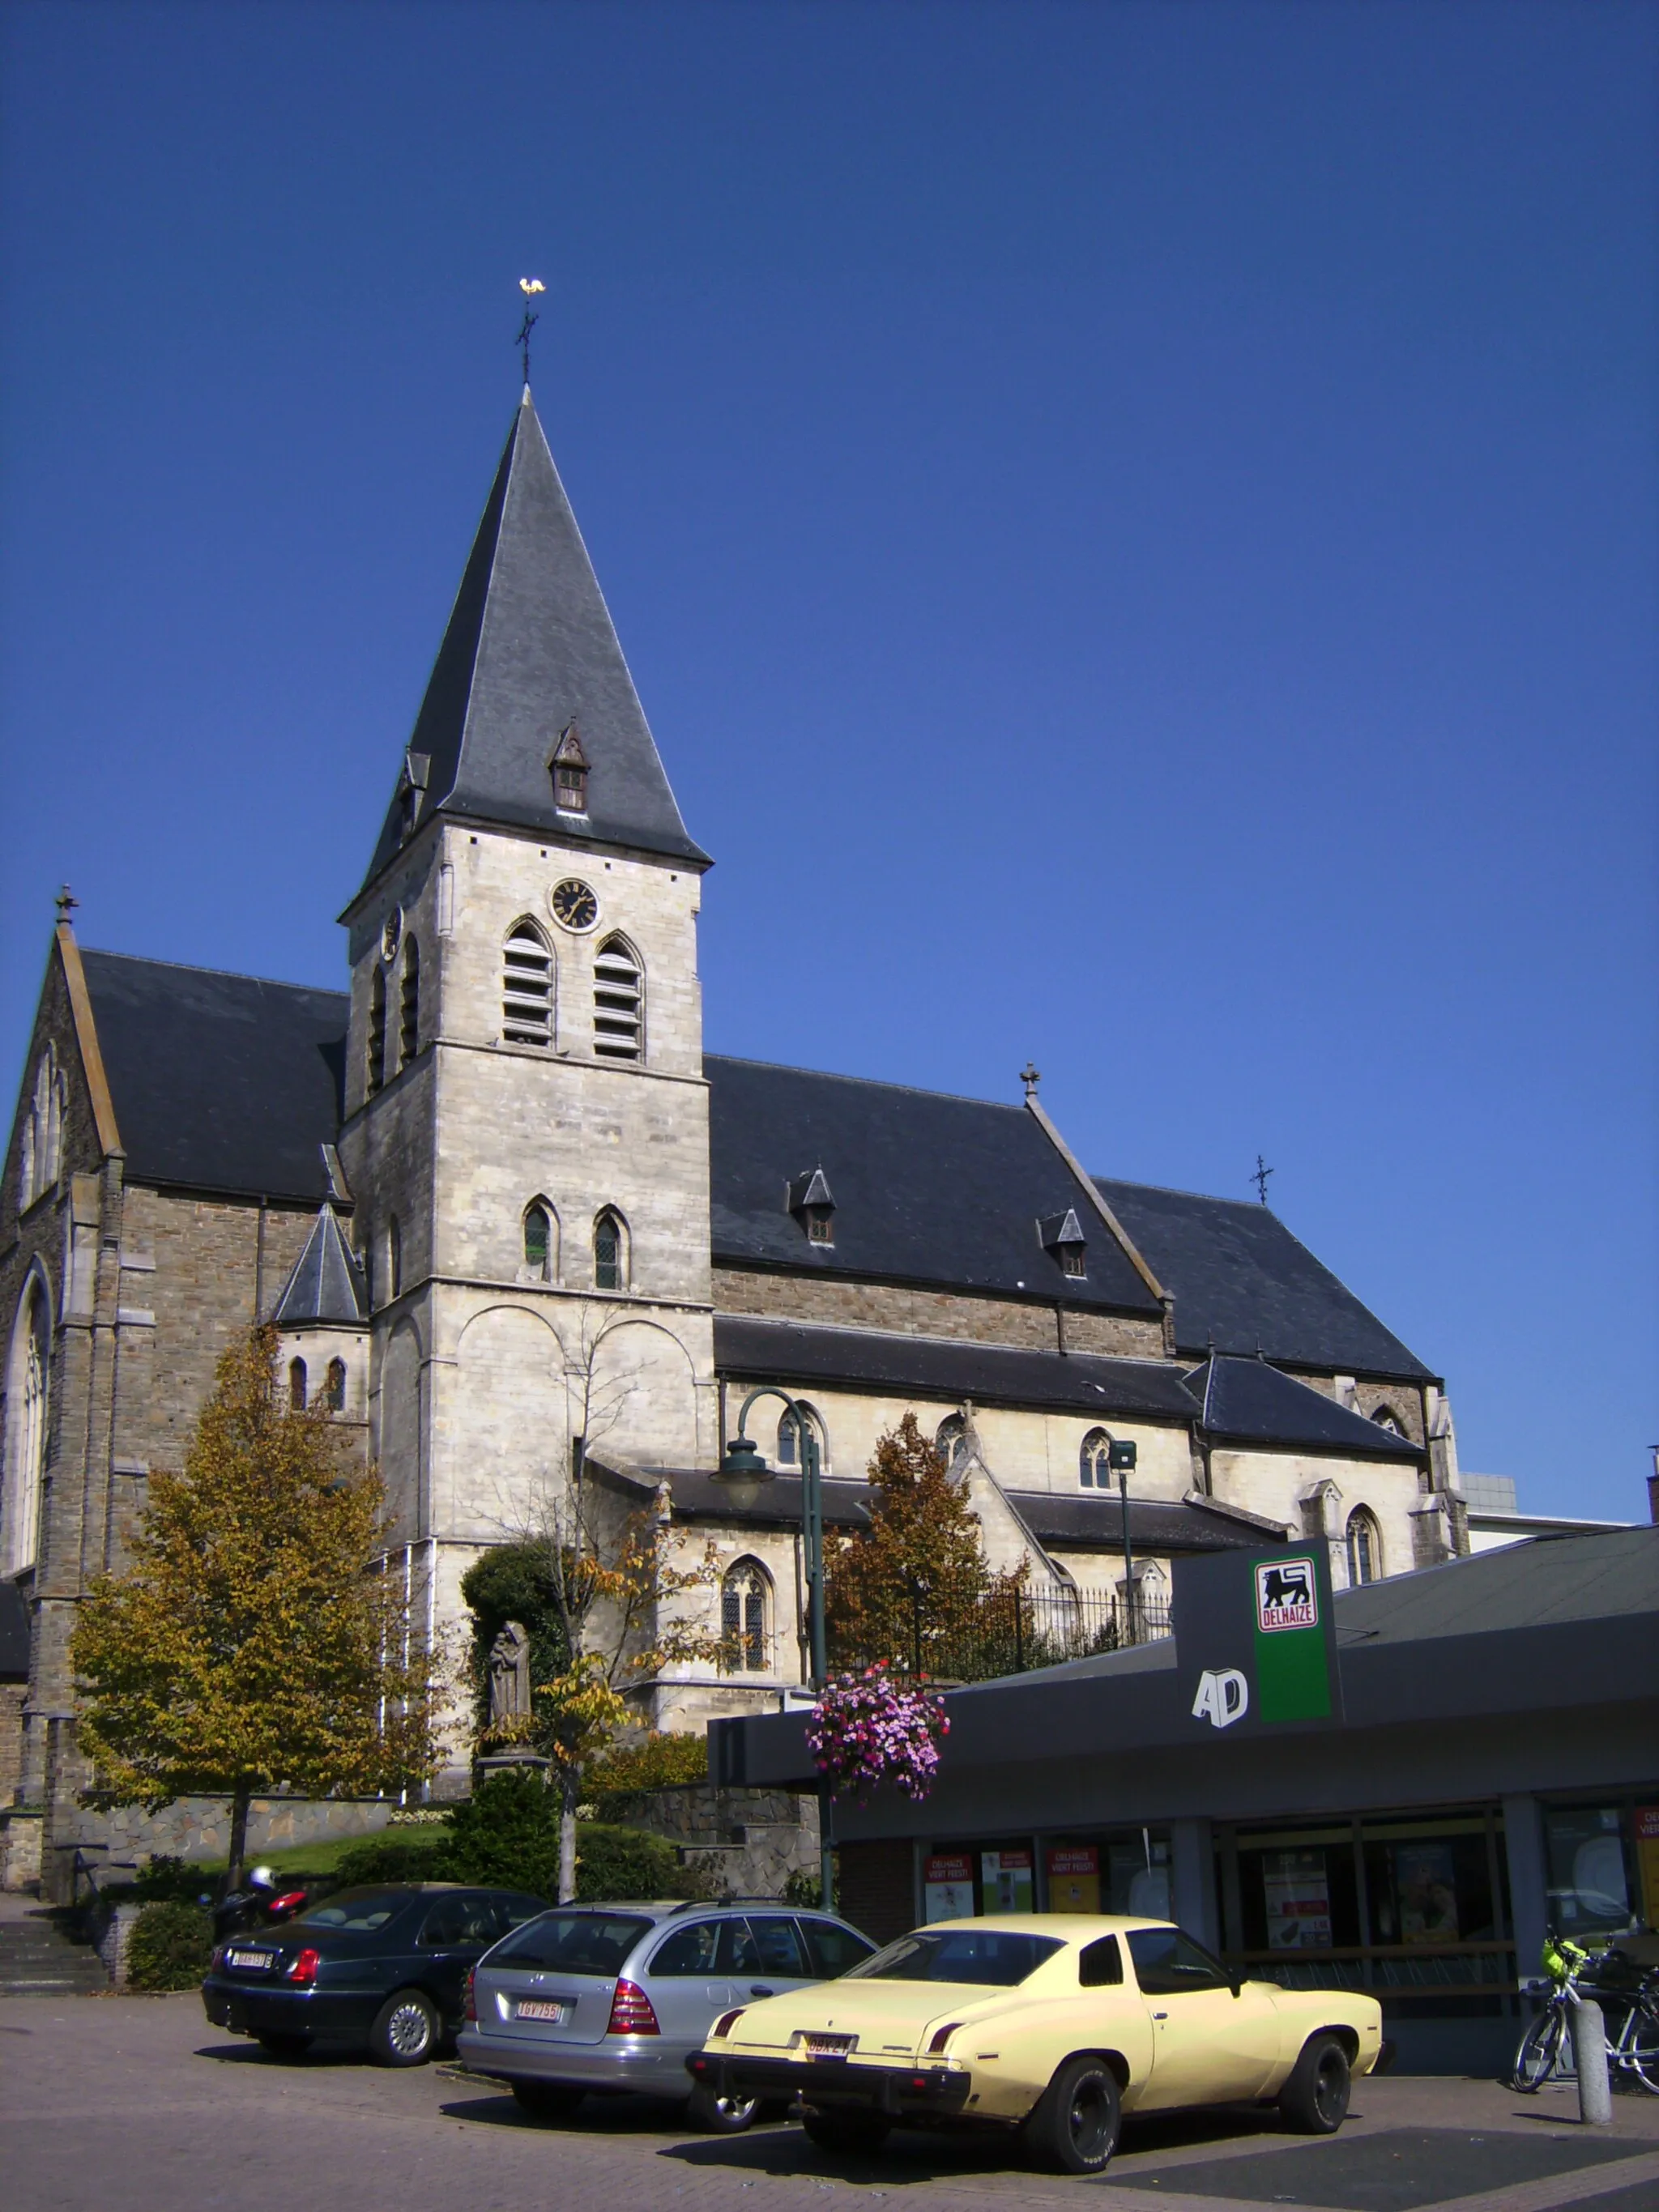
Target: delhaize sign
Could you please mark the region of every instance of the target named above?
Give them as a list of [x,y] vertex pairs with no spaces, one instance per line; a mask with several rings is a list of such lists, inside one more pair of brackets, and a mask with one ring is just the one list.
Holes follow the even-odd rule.
[[1233,1552],[1173,1562],[1173,1622],[1183,1706],[1195,1730],[1246,1736],[1268,1730],[1317,1729],[1340,1725],[1342,1718],[1328,1554],[1323,1545],[1312,1544],[1256,1553]]

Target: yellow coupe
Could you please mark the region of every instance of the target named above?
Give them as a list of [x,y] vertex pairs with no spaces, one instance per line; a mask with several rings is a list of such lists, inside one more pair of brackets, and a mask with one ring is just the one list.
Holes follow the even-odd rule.
[[1039,2163],[1074,2175],[1099,2172],[1116,2146],[1121,2113],[1256,2100],[1273,2100],[1288,2126],[1310,2134],[1334,2133],[1346,2115],[1352,2077],[1387,2062],[1376,2000],[1342,1990],[1285,1990],[1271,1983],[1235,1980],[1212,1955],[1171,1923],[1129,1917],[1014,1914],[938,1923],[914,1930],[834,1980],[738,2008],[718,2019],[704,2048],[686,2061],[695,2081],[718,2097],[799,2099],[807,2135],[826,2150],[874,2149],[895,2124],[1017,2130]]

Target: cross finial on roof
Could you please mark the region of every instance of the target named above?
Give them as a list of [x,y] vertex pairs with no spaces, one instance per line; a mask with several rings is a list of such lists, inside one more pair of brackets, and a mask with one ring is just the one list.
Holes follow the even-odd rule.
[[527,390],[530,381],[530,336],[539,318],[531,305],[533,299],[545,291],[545,285],[541,279],[526,277],[520,279],[520,289],[526,302],[523,323],[514,342],[521,349],[524,381]]
[[1249,1179],[1256,1184],[1260,1203],[1265,1206],[1267,1202],[1267,1184],[1268,1180],[1277,1170],[1266,1164],[1262,1155],[1258,1152],[1255,1170]]
[[72,910],[79,904],[68,884],[64,884],[57,896],[55,902],[59,923],[65,924],[70,921]]
[[1024,1095],[1029,1099],[1036,1097],[1041,1079],[1040,1073],[1030,1059],[1021,1072],[1020,1079],[1024,1087]]

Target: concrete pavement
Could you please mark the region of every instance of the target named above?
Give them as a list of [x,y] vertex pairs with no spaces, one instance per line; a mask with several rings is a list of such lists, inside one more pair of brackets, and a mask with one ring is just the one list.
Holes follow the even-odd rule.
[[1605,2212],[1659,2212],[1659,2099],[1619,2096],[1609,2134],[1580,2130],[1571,2090],[1522,2099],[1488,2083],[1437,2078],[1388,2079],[1357,2086],[1352,2116],[1338,2137],[1309,2142],[1247,2112],[1133,2122],[1107,2178],[1082,2183],[1026,2172],[1009,2145],[898,2135],[881,2156],[848,2163],[826,2159],[788,2124],[720,2140],[690,2134],[677,2108],[636,2100],[592,2103],[568,2126],[529,2123],[500,2087],[443,2066],[392,2073],[351,2058],[283,2064],[206,2025],[198,1997],[189,1996],[0,2001],[0,2169],[6,2212],[521,2212],[556,2203],[562,2212],[831,2212],[835,2203],[884,2212],[996,2212],[997,2203],[1061,2206],[1109,2191],[1127,2212],[1152,2200],[1173,2212],[1243,2212],[1286,2202],[1335,2212],[1547,2212],[1582,2204]]

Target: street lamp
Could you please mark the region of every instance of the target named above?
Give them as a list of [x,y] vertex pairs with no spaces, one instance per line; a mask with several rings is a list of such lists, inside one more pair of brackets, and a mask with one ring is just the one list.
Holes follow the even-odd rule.
[[[823,1577],[822,1490],[817,1442],[810,1417],[799,1402],[775,1386],[763,1386],[749,1392],[738,1413],[738,1435],[732,1440],[714,1477],[738,1510],[747,1510],[757,1502],[763,1486],[774,1479],[774,1472],[744,1431],[750,1411],[757,1400],[769,1396],[779,1398],[794,1425],[802,1475],[801,1497],[804,1577],[806,1588],[811,1688],[822,1693],[828,1682]],[[820,1782],[821,1901],[826,1911],[832,1906],[833,1875],[828,1784]]]
[[1130,1528],[1127,1474],[1137,1467],[1137,1447],[1134,1440],[1110,1440],[1109,1443],[1109,1468],[1119,1474],[1121,1506],[1122,1540],[1125,1561],[1125,1587],[1128,1642],[1138,1642],[1136,1606]]

